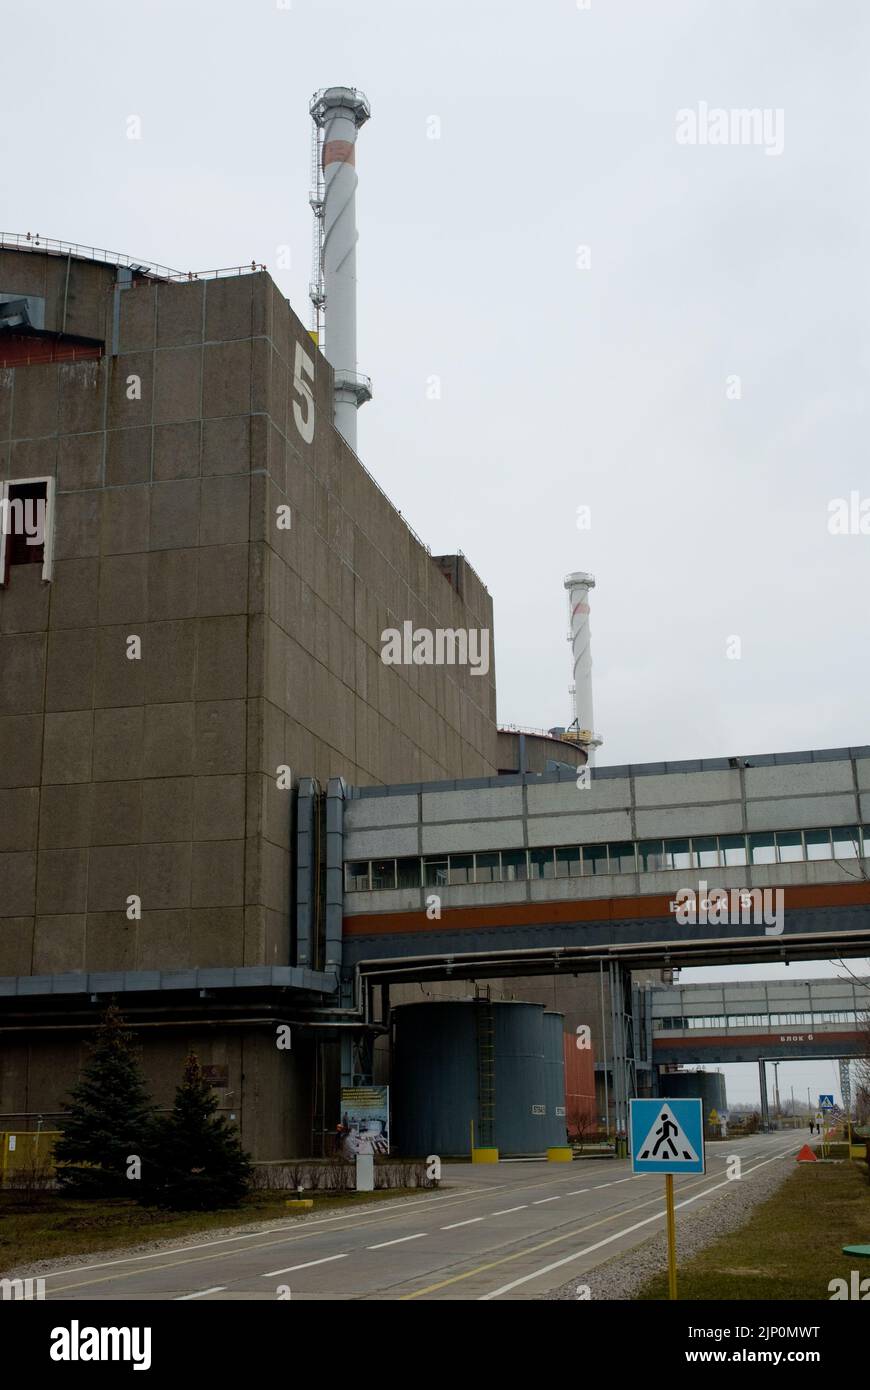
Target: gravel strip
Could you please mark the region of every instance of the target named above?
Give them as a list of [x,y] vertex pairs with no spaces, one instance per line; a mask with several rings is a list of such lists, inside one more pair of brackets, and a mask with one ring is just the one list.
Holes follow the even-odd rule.
[[371,1202],[361,1202],[325,1212],[312,1212],[231,1226],[195,1231],[169,1238],[149,1240],[99,1251],[79,1252],[73,1255],[38,1261],[1,1272],[4,1278],[26,1278],[43,1276],[71,1269],[140,1256],[172,1251],[223,1239],[268,1232],[289,1231],[309,1222],[348,1215],[384,1213],[411,1202],[420,1201],[423,1196],[456,1196],[465,1189],[441,1187],[437,1194],[433,1191]]
[[[680,1261],[686,1260],[721,1237],[745,1224],[753,1207],[771,1197],[794,1168],[794,1153],[789,1151],[780,1162],[767,1164],[739,1180],[735,1180],[702,1206],[696,1205],[676,1212],[678,1250]],[[632,1250],[614,1257],[574,1278],[558,1289],[541,1296],[545,1300],[576,1300],[578,1285],[587,1287],[593,1300],[630,1300],[651,1278],[667,1270],[667,1231],[661,1231]],[[632,1224],[631,1217],[626,1213],[626,1224]]]

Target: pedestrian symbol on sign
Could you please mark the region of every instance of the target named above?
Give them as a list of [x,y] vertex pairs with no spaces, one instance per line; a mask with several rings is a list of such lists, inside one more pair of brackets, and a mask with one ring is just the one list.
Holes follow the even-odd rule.
[[639,1156],[640,1160],[649,1160],[653,1159],[666,1160],[670,1159],[694,1163],[698,1162],[698,1156],[687,1137],[668,1106],[663,1105],[657,1122],[654,1123],[640,1149]]
[[689,1099],[663,1098],[637,1098],[630,1101],[632,1167],[634,1172],[684,1173],[704,1171],[703,1144],[703,1111],[701,1101],[696,1098]]

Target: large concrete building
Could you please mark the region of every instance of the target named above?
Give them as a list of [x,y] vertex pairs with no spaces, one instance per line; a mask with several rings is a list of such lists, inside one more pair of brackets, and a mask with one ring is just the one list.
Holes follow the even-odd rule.
[[[264,269],[190,278],[79,248],[22,241],[0,246],[0,468],[5,512],[44,509],[42,543],[4,529],[0,596],[0,1128],[28,1127],[61,1113],[100,1005],[115,996],[145,1041],[146,1072],[160,1102],[169,1102],[186,1047],[195,1047],[255,1155],[275,1158],[309,1148],[316,1048],[302,1031],[289,1053],[276,1049],[274,1020],[329,1002],[334,978],[297,967],[291,924],[293,807],[299,779],[340,776],[359,784],[493,775],[498,769],[491,598],[463,556],[431,556],[333,426],[333,371]],[[487,632],[488,670],[455,664],[384,664],[381,633],[409,622],[416,629]]]

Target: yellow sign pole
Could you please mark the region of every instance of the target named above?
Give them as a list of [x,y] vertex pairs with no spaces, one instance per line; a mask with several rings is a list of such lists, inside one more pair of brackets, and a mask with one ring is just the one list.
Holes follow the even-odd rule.
[[678,1298],[677,1289],[677,1266],[673,1174],[668,1172],[665,1176],[665,1190],[667,1217],[669,1297],[673,1301]]

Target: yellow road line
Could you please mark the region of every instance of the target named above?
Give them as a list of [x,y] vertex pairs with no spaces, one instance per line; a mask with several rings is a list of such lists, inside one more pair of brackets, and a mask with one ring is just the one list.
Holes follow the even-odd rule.
[[[294,1243],[323,1234],[322,1221],[354,1223],[332,1229],[343,1232],[363,1229],[375,1221],[392,1222],[412,1214],[411,1209],[419,1210],[419,1204],[413,1202],[398,1203],[387,1211],[369,1208],[361,1212],[350,1212],[313,1222],[306,1222],[295,1231],[291,1226],[275,1240],[244,1246],[236,1250],[215,1249],[211,1253],[188,1260],[171,1260],[172,1251],[167,1251],[167,1263],[142,1265],[129,1270],[116,1271],[107,1276],[55,1286],[50,1290],[52,1294],[135,1276],[227,1256],[239,1255],[285,1243]],[[434,1194],[424,1201],[441,1206],[463,1204],[512,1187],[511,1183],[503,1182],[460,1192],[453,1196]],[[561,1176],[557,1178],[520,1184],[515,1191],[567,1183],[571,1178]],[[243,1235],[219,1238],[215,1245],[229,1243],[244,1239]],[[132,1262],[154,1258],[150,1255],[126,1257]],[[104,1262],[91,1268],[98,1268],[125,1261],[123,1256],[116,1262]],[[63,1277],[64,1271],[58,1271],[45,1277]]]
[[[176,1268],[180,1269],[187,1265],[212,1261],[216,1259],[245,1255],[253,1251],[268,1250],[278,1245],[298,1243],[324,1234],[318,1223],[304,1223],[296,1232],[289,1226],[287,1235],[281,1234],[278,1239],[263,1242],[253,1245],[245,1245],[235,1250],[216,1249],[210,1253],[185,1260],[174,1260],[170,1258],[173,1252],[167,1252],[167,1261],[163,1264],[140,1265],[133,1269],[113,1272],[95,1279],[89,1279],[55,1286],[49,1291],[52,1296],[73,1290]],[[398,1204],[390,1211],[385,1212],[369,1209],[357,1215],[354,1222],[354,1213],[326,1219],[354,1223],[334,1229],[341,1233],[362,1229],[379,1220],[387,1224],[411,1215],[409,1208],[420,1209],[416,1202]],[[486,1196],[512,1186],[508,1183],[485,1185],[452,1197],[431,1197],[431,1202],[440,1206],[463,1204]],[[537,1182],[521,1183],[514,1190],[565,1184],[574,1179],[573,1175]],[[427,1289],[414,1294],[401,1296],[405,1298],[417,1297],[431,1290]],[[450,1279],[430,1287],[436,1289],[456,1280]],[[220,1244],[242,1237],[220,1237]],[[544,1245],[521,1253],[534,1253],[534,1249],[542,1248],[555,1242],[549,1241]],[[148,1256],[131,1256],[131,1260],[146,1260]],[[471,1271],[467,1275],[454,1276],[457,1280],[465,1278],[478,1271]],[[481,1266],[480,1270],[491,1268],[493,1264]],[[62,1271],[55,1275],[46,1277],[62,1277]],[[493,1261],[496,1266],[505,1260]],[[602,1188],[610,1184],[596,1184]],[[604,1224],[596,1221],[593,1225]],[[519,1256],[505,1257],[511,1259]]]
[[[49,1291],[51,1295],[125,1278],[129,1278],[216,1259],[247,1254],[252,1251],[267,1250],[275,1246],[308,1240],[324,1234],[319,1223],[304,1223],[296,1232],[289,1226],[287,1235],[281,1234],[278,1239],[240,1247],[234,1250],[216,1249],[210,1253],[185,1260],[171,1260],[172,1251],[167,1251],[167,1263],[143,1265],[127,1270],[114,1270],[110,1275],[55,1286]],[[411,1216],[420,1209],[416,1202],[398,1204],[388,1211],[368,1210],[325,1219],[353,1223],[332,1229],[340,1233],[362,1229],[376,1221],[388,1223]],[[510,1187],[510,1183],[499,1183],[449,1196],[433,1196],[427,1200],[438,1207],[466,1203]],[[242,1239],[240,1236],[220,1238],[220,1244]],[[153,1258],[144,1255],[128,1257],[132,1261]],[[46,1277],[63,1277],[63,1271],[59,1271]],[[525,1185],[534,1188],[543,1185],[539,1182]],[[99,1264],[93,1268],[106,1267]]]
[[[464,1272],[400,1297],[397,1301],[407,1301],[421,1297],[453,1284],[473,1277],[488,1270],[538,1252],[630,1214],[624,1211],[620,1213],[615,1213],[577,1229],[514,1253],[486,1263]],[[684,1184],[678,1189],[678,1193],[682,1193],[693,1187],[698,1186],[715,1178],[721,1183],[719,1174],[706,1174],[696,1180]],[[633,1206],[630,1211],[638,1211],[646,1206],[662,1200],[660,1193],[656,1196]]]

